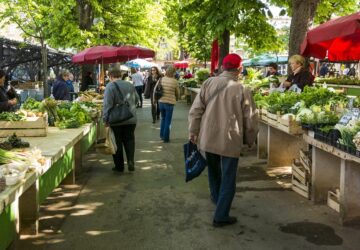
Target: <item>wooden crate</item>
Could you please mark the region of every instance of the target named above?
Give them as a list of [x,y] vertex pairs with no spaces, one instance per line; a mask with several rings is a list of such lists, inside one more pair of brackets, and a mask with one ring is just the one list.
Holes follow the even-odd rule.
[[340,207],[339,198],[340,198],[338,194],[331,191],[328,191],[327,204],[328,206],[338,212],[340,212]]
[[47,135],[48,121],[47,115],[43,116],[45,117],[27,117],[27,119],[23,121],[0,121],[0,137],[6,137],[10,136],[15,133],[16,133],[17,136],[22,137],[38,137],[45,136]]
[[302,127],[298,124],[294,118],[290,117],[289,117],[288,121],[287,119],[282,119],[283,118],[279,117],[278,121],[280,125],[279,124],[279,128],[285,132],[289,133],[290,134],[302,134],[303,132]]
[[292,175],[303,184],[306,185],[309,181],[308,176],[309,178],[309,176],[306,170],[301,164],[296,164],[295,161],[292,165]]
[[305,167],[305,169],[311,173],[311,169],[312,165],[311,159],[309,157],[309,152],[306,152],[302,150],[300,150],[300,160],[301,164]]
[[275,114],[273,114],[269,112],[267,112],[267,116],[268,118],[273,120],[276,121],[279,119],[280,115],[279,113]]
[[292,190],[304,197],[308,199],[310,199],[310,188],[309,184],[307,185],[302,184],[302,183],[293,176],[292,177]]

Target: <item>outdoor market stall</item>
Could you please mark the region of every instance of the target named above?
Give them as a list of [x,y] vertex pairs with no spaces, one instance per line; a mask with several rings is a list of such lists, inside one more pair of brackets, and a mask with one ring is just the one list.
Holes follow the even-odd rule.
[[4,191],[0,193],[0,226],[0,249],[4,249],[10,245],[12,241],[17,239],[20,233],[35,234],[38,232],[39,206],[54,189],[61,184],[75,184],[75,174],[80,172],[82,155],[87,151],[96,140],[97,131],[96,129],[97,123],[91,123],[75,129],[62,130],[54,127],[49,128],[47,137],[28,137],[27,139],[32,147],[37,147],[45,158],[45,164],[36,171],[31,172],[26,175],[25,179],[13,186],[7,187]]

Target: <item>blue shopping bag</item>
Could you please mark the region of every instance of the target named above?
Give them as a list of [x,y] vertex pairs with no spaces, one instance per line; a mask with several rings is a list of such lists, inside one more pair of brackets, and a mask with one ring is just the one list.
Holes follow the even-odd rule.
[[184,144],[183,149],[184,150],[185,166],[186,182],[187,182],[195,178],[200,175],[205,168],[207,164],[206,161],[197,148],[197,145],[189,141],[188,143]]

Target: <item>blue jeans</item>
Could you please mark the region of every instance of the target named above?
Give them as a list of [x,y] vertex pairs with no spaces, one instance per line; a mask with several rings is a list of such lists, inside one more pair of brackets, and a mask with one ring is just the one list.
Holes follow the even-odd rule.
[[164,140],[164,142],[169,142],[170,133],[172,117],[174,106],[173,104],[163,103],[159,102],[159,106],[161,115],[160,136],[160,138]]
[[208,172],[209,184],[211,195],[212,200],[216,203],[216,209],[214,217],[214,220],[219,221],[227,221],[229,217],[229,213],[236,189],[236,176],[239,158],[227,157],[207,152],[206,153],[206,158],[208,165]]

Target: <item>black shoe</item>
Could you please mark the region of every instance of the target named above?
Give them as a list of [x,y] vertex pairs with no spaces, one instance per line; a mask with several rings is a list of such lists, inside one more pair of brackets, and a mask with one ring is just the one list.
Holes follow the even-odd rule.
[[135,171],[134,163],[129,163],[128,166],[128,170],[132,172]]
[[221,227],[234,224],[237,222],[237,218],[235,217],[229,216],[228,220],[224,221],[219,221],[213,220],[213,226],[216,227]]
[[123,173],[124,171],[124,169],[122,168],[113,167],[112,170],[112,171],[117,172]]

